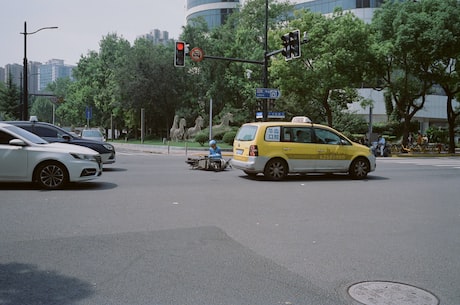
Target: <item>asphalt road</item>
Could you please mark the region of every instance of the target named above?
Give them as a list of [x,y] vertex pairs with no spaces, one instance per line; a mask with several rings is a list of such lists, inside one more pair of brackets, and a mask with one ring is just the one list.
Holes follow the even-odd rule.
[[216,173],[188,169],[183,152],[169,155],[120,149],[115,165],[107,165],[100,180],[73,185],[61,191],[42,191],[29,184],[0,184],[0,304],[159,304],[247,304],[274,305],[285,304],[360,304],[347,293],[351,285],[365,281],[388,281],[407,284],[426,290],[436,296],[440,304],[460,305],[460,206],[459,202],[460,158],[407,159],[403,158],[379,158],[377,170],[364,181],[354,181],[343,175],[326,176],[320,175],[296,176],[281,182],[266,181],[262,178],[250,179],[237,169]]

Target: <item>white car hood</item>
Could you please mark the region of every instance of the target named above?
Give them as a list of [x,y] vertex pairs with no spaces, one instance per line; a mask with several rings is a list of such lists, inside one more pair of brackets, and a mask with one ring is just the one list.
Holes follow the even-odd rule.
[[46,149],[50,149],[50,148],[54,151],[59,151],[63,152],[76,153],[83,154],[96,155],[99,153],[89,148],[77,145],[64,143],[55,142],[53,143],[42,144],[38,146]]

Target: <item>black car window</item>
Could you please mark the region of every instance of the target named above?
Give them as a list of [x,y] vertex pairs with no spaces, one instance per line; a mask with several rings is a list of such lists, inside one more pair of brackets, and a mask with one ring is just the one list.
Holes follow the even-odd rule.
[[9,144],[9,141],[13,139],[15,138],[13,136],[9,134],[4,132],[5,131],[0,131],[0,144]]
[[57,130],[54,129],[46,126],[34,126],[33,128],[33,132],[41,137],[57,138],[58,137],[58,133]]
[[283,142],[288,142],[307,143],[311,143],[313,142],[312,131],[310,127],[284,127],[283,132]]

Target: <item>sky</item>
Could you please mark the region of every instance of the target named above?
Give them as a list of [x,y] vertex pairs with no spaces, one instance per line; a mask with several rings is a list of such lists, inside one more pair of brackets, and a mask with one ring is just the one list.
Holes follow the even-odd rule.
[[185,0],[131,0],[127,1],[101,0],[0,0],[1,13],[0,18],[0,67],[15,63],[22,65],[24,56],[24,34],[24,22],[27,22],[27,33],[31,33],[41,28],[58,26],[58,29],[51,29],[43,30],[31,35],[27,35],[27,60],[45,63],[51,59],[63,59],[65,64],[76,65],[81,57],[87,55],[89,51],[98,51],[100,41],[108,34],[116,33],[117,35],[126,39],[132,44],[137,37],[156,29],[169,32],[169,38],[178,38],[185,23]]

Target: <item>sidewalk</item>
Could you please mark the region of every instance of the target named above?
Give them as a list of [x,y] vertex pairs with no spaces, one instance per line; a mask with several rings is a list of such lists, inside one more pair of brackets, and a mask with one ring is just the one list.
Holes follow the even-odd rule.
[[[116,151],[121,150],[127,150],[145,152],[157,154],[161,154],[182,155],[187,156],[208,155],[208,148],[204,146],[202,148],[190,147],[177,147],[177,146],[141,144],[128,143],[110,142],[110,144],[115,145]],[[393,153],[391,157],[456,157],[460,157],[460,150],[456,149],[456,154],[450,154],[445,152],[437,153],[428,152],[422,153],[423,152],[405,153]],[[227,149],[222,149],[223,156],[230,157],[234,154],[231,148]]]
[[[109,142],[114,146],[116,151],[121,150],[127,150],[145,152],[157,154],[161,154],[182,155],[186,156],[193,155],[208,155],[208,149],[205,145],[201,148],[189,147],[182,147],[163,145],[137,144],[124,143],[114,142]],[[232,149],[222,149],[222,156],[232,156]]]

